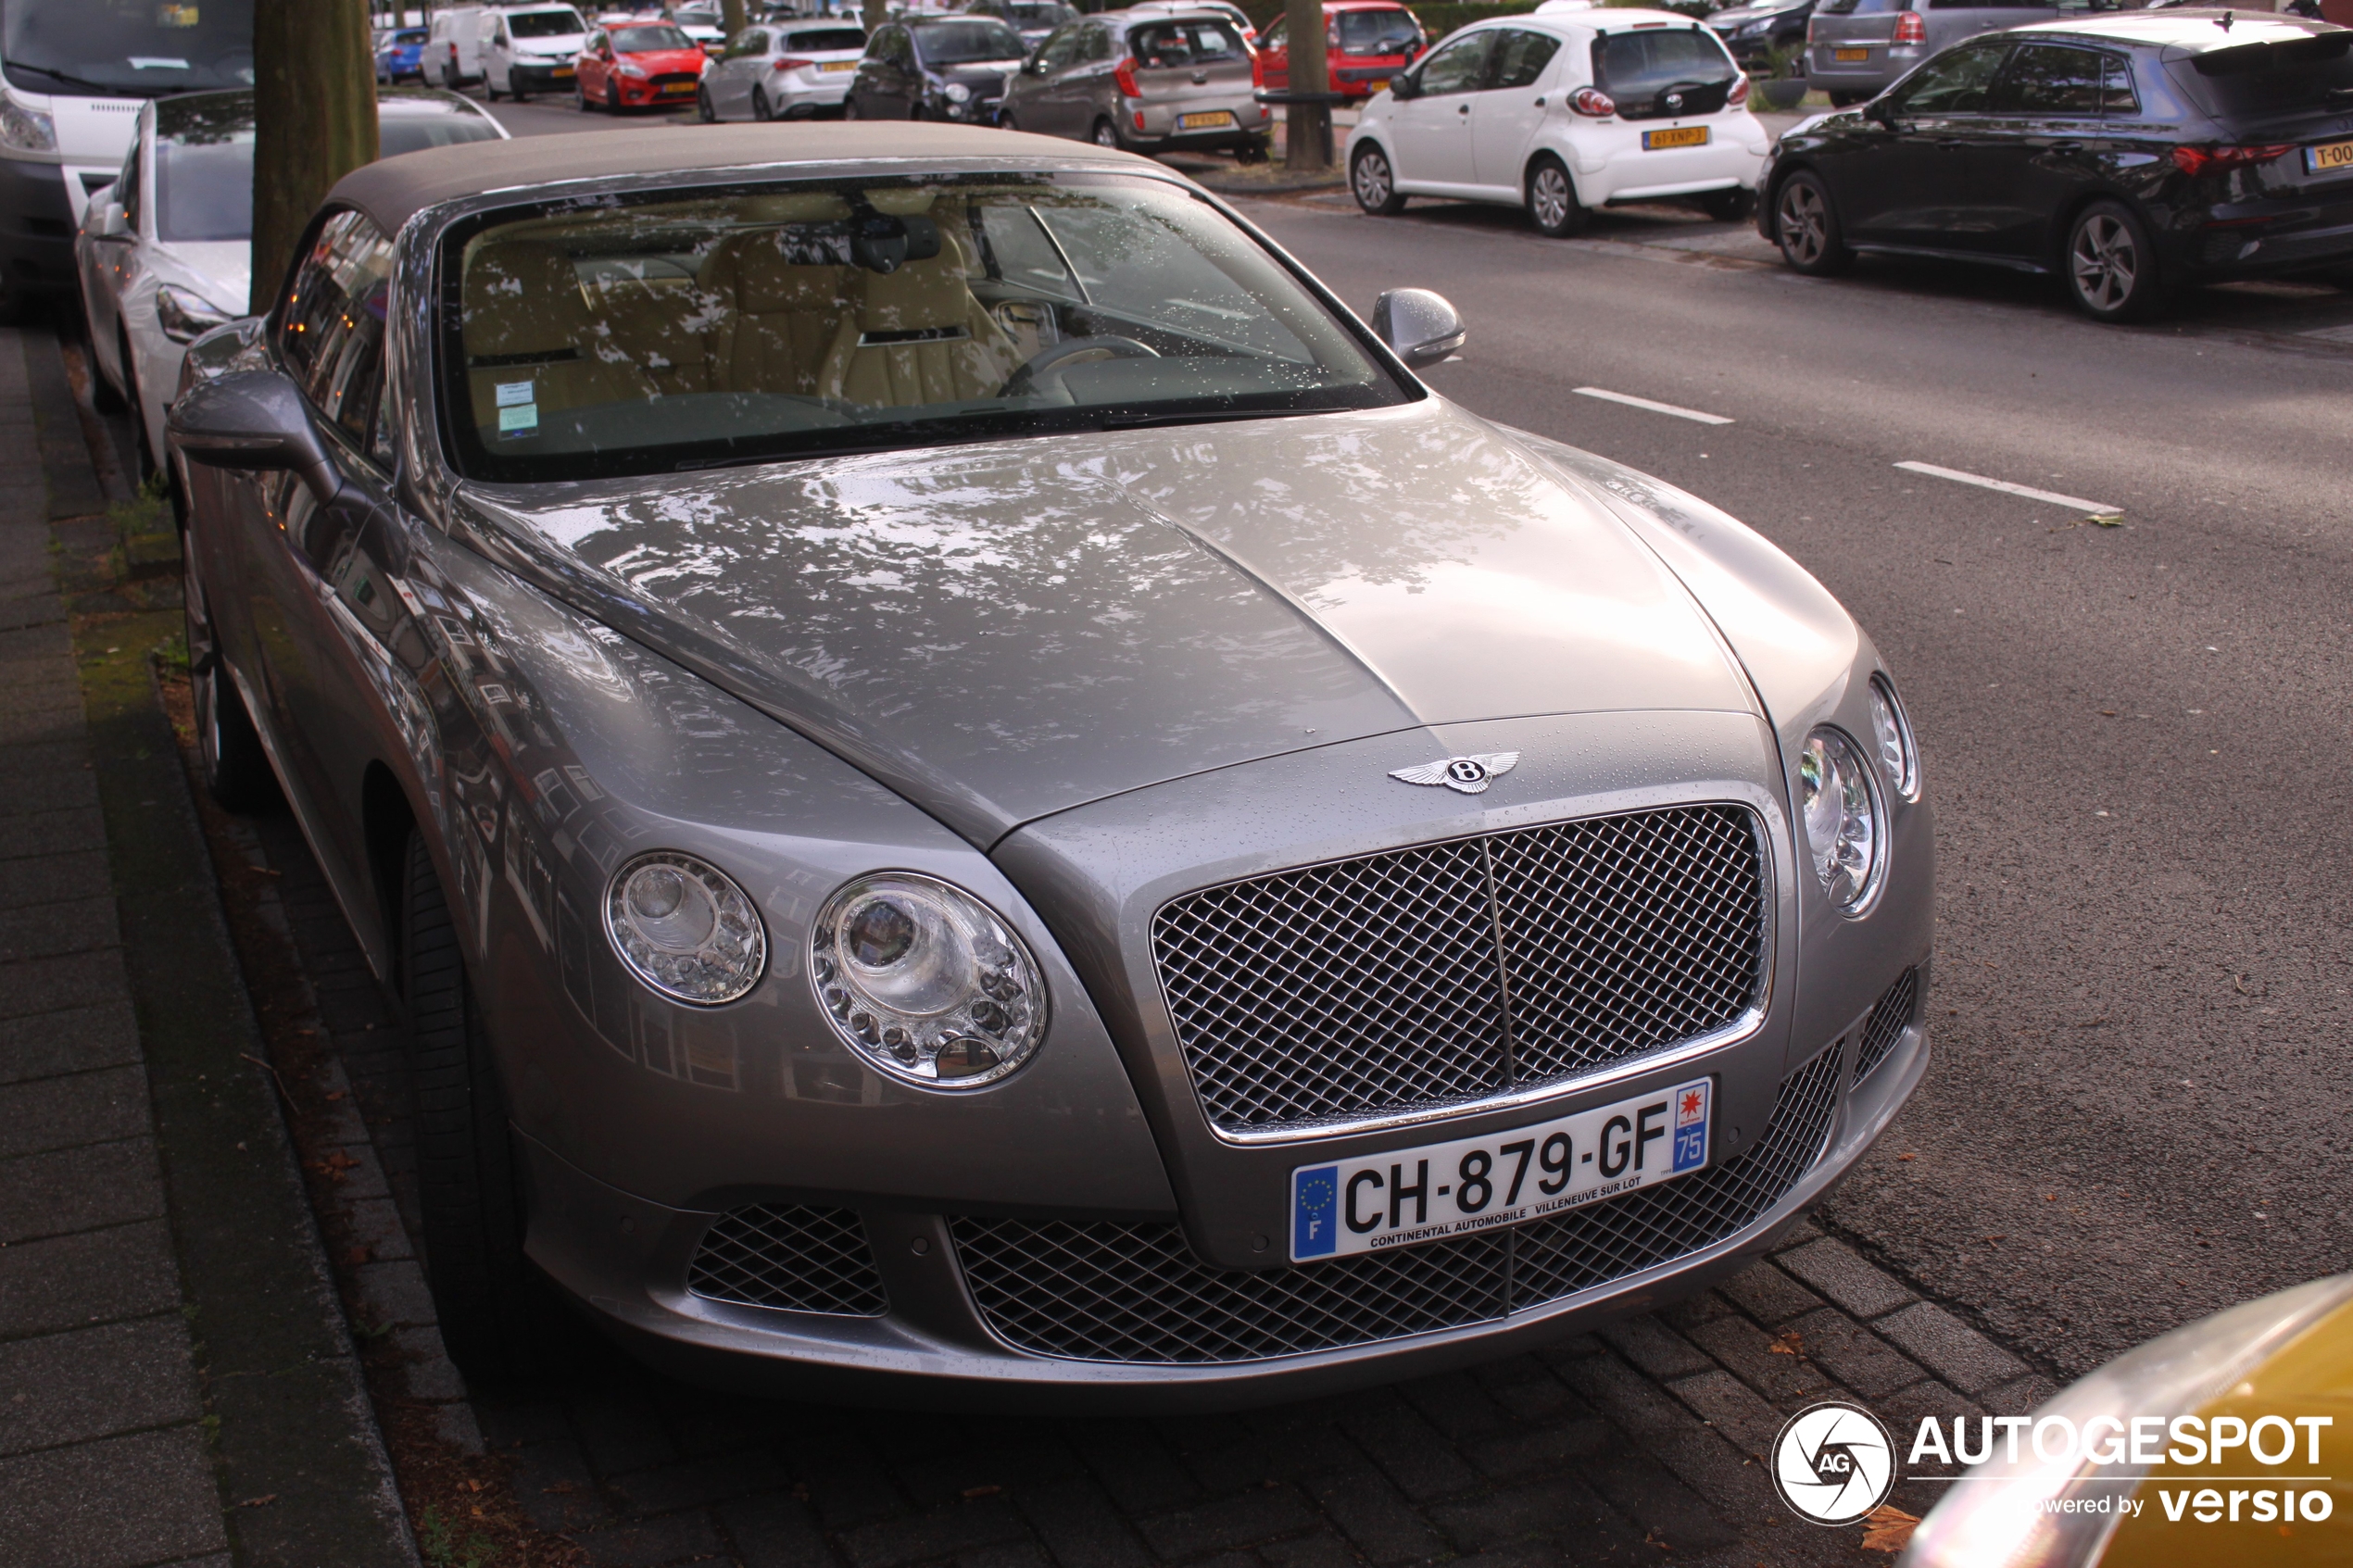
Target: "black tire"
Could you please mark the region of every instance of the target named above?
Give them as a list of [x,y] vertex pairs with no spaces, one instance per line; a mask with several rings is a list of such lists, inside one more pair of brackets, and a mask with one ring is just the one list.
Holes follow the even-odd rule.
[[1090,139],[1097,146],[1117,150],[1125,150],[1118,128],[1113,120],[1106,117],[1098,119],[1090,133]]
[[861,119],[854,98],[846,95],[841,107],[841,118],[846,121]]
[[503,1090],[466,970],[462,947],[422,834],[411,831],[404,852],[400,897],[400,975],[414,1105],[420,1209],[427,1275],[444,1343],[453,1361],[472,1381],[494,1383],[542,1378],[566,1364],[579,1327],[522,1249],[527,1209]]
[[1874,94],[1868,92],[1855,91],[1833,91],[1829,92],[1830,100],[1834,108],[1846,108],[1869,101]]
[[519,105],[528,103],[530,94],[527,90],[519,88],[510,88],[510,95],[513,102]]
[[2070,298],[2078,309],[2095,320],[2114,323],[2145,321],[2160,314],[2171,302],[2159,258],[2146,228],[2130,207],[2120,202],[2103,199],[2091,204],[2079,213],[2070,226],[2062,265]]
[[606,85],[604,108],[608,114],[617,117],[623,112],[623,107],[617,84],[609,80]]
[[579,113],[588,113],[591,109],[591,103],[583,85],[576,82],[575,87],[576,104]]
[[1270,152],[1267,141],[1257,137],[1252,137],[1238,144],[1234,151],[1237,163],[1245,166],[1262,165],[1269,161]]
[[1396,191],[1393,170],[1380,144],[1368,141],[1358,147],[1350,166],[1350,188],[1361,209],[1369,215],[1392,216],[1404,211],[1408,198]]
[[124,377],[123,402],[133,424],[135,456],[138,467],[137,481],[143,487],[159,469],[149,437],[143,400],[144,396],[127,334],[119,328],[118,352]]
[[717,122],[717,116],[706,87],[698,83],[696,97],[696,109],[698,121],[705,124]]
[[1545,153],[1530,163],[1524,186],[1524,203],[1531,223],[1541,233],[1552,238],[1570,238],[1586,229],[1591,211],[1577,199],[1574,182],[1559,158]]
[[134,407],[128,390],[132,372],[127,345],[119,333],[118,342],[120,384],[96,360],[94,341],[89,359],[92,399],[94,408],[103,414],[120,414],[128,407]]
[[753,121],[766,123],[774,120],[774,114],[766,97],[762,87],[755,86],[751,100],[751,111]]
[[224,809],[241,814],[269,805],[276,792],[275,781],[250,715],[220,659],[192,542],[183,537],[183,621],[190,669],[193,714],[199,751],[199,776],[208,795]]
[[1698,199],[1700,207],[1712,219],[1718,221],[1734,221],[1753,217],[1756,194],[1752,191],[1738,187],[1703,194]]
[[1806,276],[1832,276],[1847,270],[1853,264],[1855,253],[1844,245],[1841,225],[1828,186],[1813,171],[1801,169],[1788,177],[1774,193],[1774,233],[1788,266]]

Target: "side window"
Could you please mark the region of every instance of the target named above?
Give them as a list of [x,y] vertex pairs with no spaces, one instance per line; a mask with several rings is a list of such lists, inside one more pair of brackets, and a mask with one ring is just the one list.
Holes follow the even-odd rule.
[[1516,29],[1504,31],[1492,75],[1492,85],[1498,89],[1518,89],[1535,85],[1561,46],[1561,41],[1552,35]]
[[1278,17],[1268,29],[1261,33],[1260,49],[1266,51],[1282,51],[1287,49],[1287,18]]
[[1073,26],[1059,31],[1050,37],[1039,49],[1040,69],[1049,72],[1063,70],[1076,60],[1079,30]]
[[1085,35],[1084,58],[1091,62],[1110,60],[1117,56],[1118,51],[1114,36],[1110,28],[1098,23],[1090,24]]
[[372,446],[372,423],[384,378],[383,344],[386,320],[392,246],[371,221],[355,211],[336,213],[323,225],[296,272],[292,295],[282,307],[275,332],[278,354],[318,411],[363,449]]
[[2138,116],[2140,109],[2130,62],[2119,56],[2104,56],[2104,81],[2101,107],[2103,114],[2109,117],[2127,118]]
[[1982,111],[1990,107],[1991,89],[2009,46],[2005,43],[1967,45],[1929,61],[1910,81],[1895,105],[1897,114],[1921,115]]
[[1490,48],[1497,33],[1483,31],[1450,41],[1434,52],[1419,72],[1419,85],[1424,95],[1437,95],[1477,91],[1482,86]]
[[2026,44],[2016,49],[1996,90],[1994,106],[1996,111],[2063,118],[2095,118],[2100,114],[2104,90],[2104,57],[2090,50],[2054,44]]

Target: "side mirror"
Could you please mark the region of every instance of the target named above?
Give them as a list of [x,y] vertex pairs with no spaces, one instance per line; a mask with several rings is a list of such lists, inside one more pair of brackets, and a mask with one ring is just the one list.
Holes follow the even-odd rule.
[[1872,99],[1862,107],[1861,112],[1865,119],[1884,127],[1893,129],[1896,117],[1895,107],[1891,100],[1882,96]]
[[313,425],[300,391],[289,377],[273,370],[233,372],[192,388],[170,408],[167,424],[169,445],[193,462],[238,471],[296,471],[322,505],[330,503],[343,487],[343,479]]
[[132,231],[121,203],[109,197],[100,199],[92,219],[91,231],[94,237],[103,239],[127,239],[132,237]]
[[1376,301],[1372,320],[1373,330],[1410,369],[1417,370],[1443,360],[1460,349],[1466,339],[1466,330],[1457,312],[1448,300],[1435,292],[1417,288],[1386,290]]
[[1417,74],[1403,72],[1390,79],[1389,89],[1392,98],[1399,100],[1407,100],[1418,96],[1420,91]]

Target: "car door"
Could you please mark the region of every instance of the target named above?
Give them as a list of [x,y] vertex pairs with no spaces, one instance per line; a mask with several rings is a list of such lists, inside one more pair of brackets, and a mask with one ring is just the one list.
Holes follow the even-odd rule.
[[607,35],[605,29],[598,28],[589,32],[575,61],[575,86],[582,98],[591,103],[601,102],[603,88],[603,72]]
[[2012,52],[1993,94],[1993,111],[1969,146],[1969,176],[1986,250],[1998,256],[2047,264],[2052,233],[2060,217],[2104,185],[2102,171],[2108,148],[2101,119],[2112,79],[2132,113],[2132,81],[2127,61],[2090,47],[2064,43],[2021,42]]
[[704,82],[716,113],[725,118],[750,112],[751,94],[767,69],[770,36],[764,29],[746,29],[730,41],[721,57],[705,73]]
[[1010,86],[1005,107],[1020,130],[1056,135],[1073,135],[1071,108],[1066,97],[1067,86],[1062,80],[1077,57],[1082,24],[1073,22],[1049,35]]
[[1846,236],[1854,242],[1902,247],[1963,251],[1983,248],[1982,223],[1969,228],[1971,204],[1967,151],[1969,141],[1982,134],[1994,84],[2009,46],[2006,40],[1994,39],[1962,45],[1931,60],[1873,107],[1873,116],[1844,155],[1823,164]]
[[1554,66],[1563,40],[1549,33],[1517,28],[1502,31],[1494,46],[1489,72],[1490,86],[1477,94],[1471,116],[1474,175],[1479,184],[1491,190],[1519,193],[1529,148],[1543,120],[1552,94],[1544,90],[1555,81]]
[[1441,44],[1415,72],[1415,94],[1399,105],[1392,118],[1397,182],[1399,189],[1467,188],[1476,185],[1472,122],[1476,100],[1480,96],[1497,30],[1488,29],[1462,32]]

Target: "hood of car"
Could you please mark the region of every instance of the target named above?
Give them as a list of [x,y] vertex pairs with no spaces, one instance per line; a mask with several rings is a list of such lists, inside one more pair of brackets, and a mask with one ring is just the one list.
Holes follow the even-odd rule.
[[932,74],[946,82],[960,82],[969,84],[1000,84],[1018,72],[1022,62],[1018,60],[975,62],[928,67]]
[[[155,247],[157,256],[170,265],[160,270],[165,282],[185,282],[215,305],[236,316],[245,314],[250,290],[251,247],[249,240],[158,242]],[[175,270],[185,278],[170,276]]]
[[1504,433],[1436,399],[1395,409],[889,453],[702,474],[554,487],[468,487],[464,500],[550,583],[585,587],[587,606],[829,746],[983,846],[1025,822],[1147,784],[1289,752],[1422,726],[1540,714],[1689,709],[1755,711],[1746,681],[1680,583],[1603,503]]
[[629,60],[653,71],[680,70],[699,70],[707,56],[699,48],[631,52],[616,51],[615,60]]

